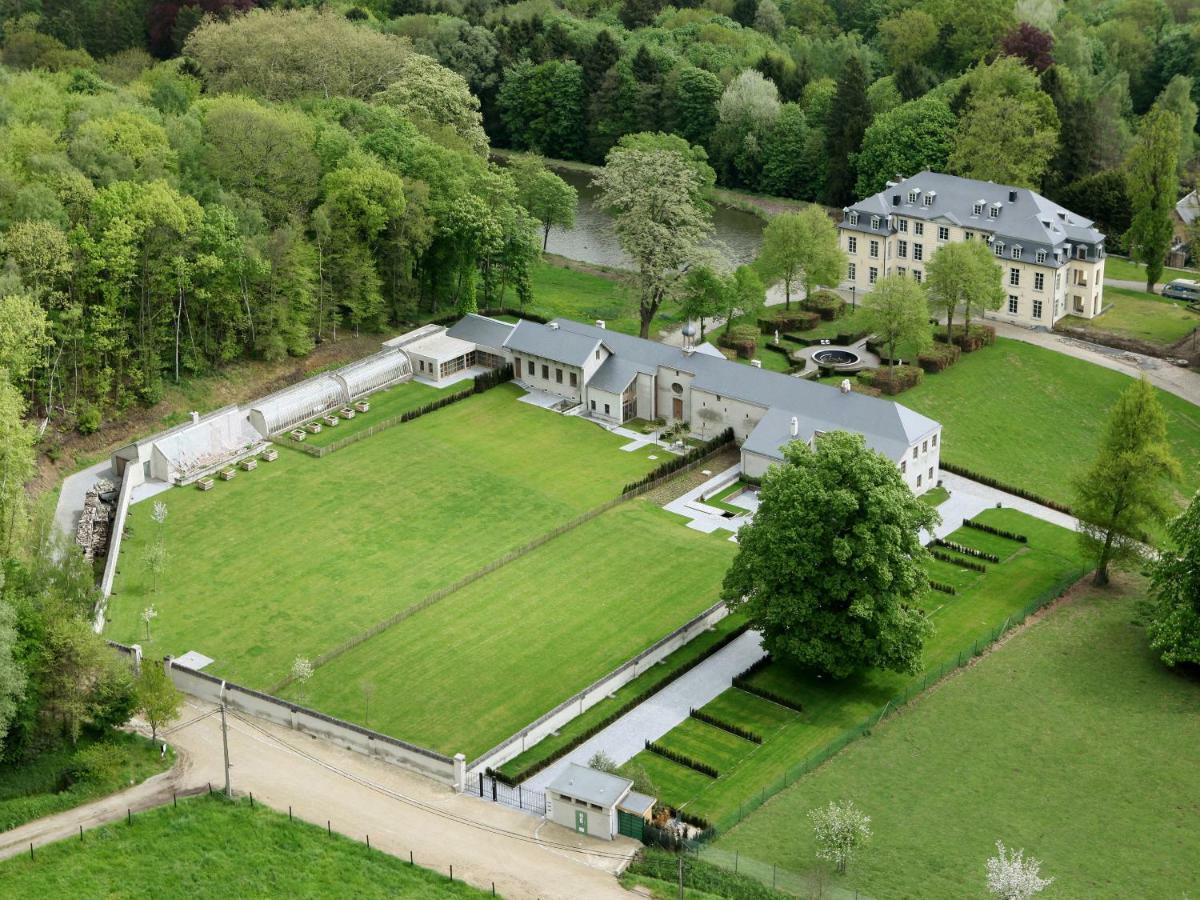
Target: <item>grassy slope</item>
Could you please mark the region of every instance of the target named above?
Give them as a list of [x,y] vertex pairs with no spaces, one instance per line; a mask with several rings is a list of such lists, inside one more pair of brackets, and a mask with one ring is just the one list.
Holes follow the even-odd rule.
[[443,600],[319,669],[307,687],[306,700],[325,712],[361,722],[364,680],[377,686],[370,727],[446,752],[477,756],[717,601],[722,577],[736,548],[730,541],[686,529],[680,519],[640,499],[615,508]]
[[1189,310],[1181,303],[1140,291],[1108,286],[1104,291],[1105,302],[1112,306],[1097,318],[1091,319],[1069,316],[1063,320],[1063,324],[1097,330],[1163,345],[1172,345],[1188,335],[1200,325],[1200,315]]
[[89,802],[140,782],[164,770],[174,763],[174,754],[170,752],[165,760],[161,759],[159,745],[137,735],[114,731],[104,739],[119,749],[121,762],[111,777],[70,783],[69,773],[76,753],[95,743],[96,738],[84,734],[76,748],[67,746],[40,754],[27,764],[0,766],[0,831]]
[[306,897],[413,898],[417,900],[484,896],[483,892],[430,871],[339,836],[330,837],[322,830],[244,801],[234,804],[208,796],[138,814],[131,826],[121,823],[88,832],[83,842],[67,840],[38,849],[33,862],[26,854],[0,863],[0,882],[7,897],[149,897],[178,892],[190,898],[259,897]]
[[1136,613],[1131,597],[1092,591],[1016,637],[1000,651],[941,686],[939,690],[773,800],[720,841],[720,845],[794,868],[806,868],[814,853],[810,829],[802,826],[806,811],[833,799],[852,798],[873,817],[874,839],[844,883],[879,897],[955,898],[981,895],[983,864],[997,838],[1043,859],[1043,873],[1057,877],[1047,895],[1062,898],[1182,897],[1200,893],[1200,830],[1195,827],[1200,770],[1194,763],[1200,736],[1200,683],[1166,671],[1147,649],[1144,632],[1130,621]]
[[[160,496],[170,508],[165,530],[170,561],[155,593],[144,562],[146,548],[156,535],[149,502],[133,505],[106,636],[122,641],[141,641],[150,656],[197,650],[215,658],[214,674],[262,688],[285,677],[296,654],[312,657],[551,528],[616,495],[621,486],[654,466],[647,453],[620,453],[620,439],[577,419],[561,417],[516,401],[517,388],[504,386],[382,433],[320,460],[289,453],[207,493],[179,488]],[[151,641],[146,642],[138,614],[151,603],[159,609]]]
[[[324,446],[371,427],[389,418],[435,401],[446,394],[470,388],[473,383],[469,380],[445,389],[439,389],[414,381],[407,382],[369,396],[370,410],[365,414],[359,413],[352,419],[342,419],[336,427],[324,427],[320,433],[307,435],[304,444],[312,446]],[[280,442],[291,443],[290,438],[284,435]]]
[[[533,297],[527,311],[550,318],[560,316],[588,323],[598,319],[604,320],[608,328],[630,334],[638,334],[639,328],[637,297],[626,281],[627,275],[600,276],[580,269],[585,267],[580,264],[573,267],[555,265],[549,262],[537,262],[531,274]],[[667,327],[670,323],[667,317],[656,317],[654,325],[658,328]]]
[[[1109,409],[1130,382],[1128,376],[1042,348],[1012,340],[998,339],[996,345],[965,356],[946,372],[926,377],[923,383],[897,398],[905,405],[940,421],[944,427],[943,459],[1067,504],[1073,499],[1069,478],[1087,468],[1093,460]],[[1200,485],[1200,409],[1180,398],[1161,391],[1157,393],[1168,415],[1171,442],[1185,474],[1179,489],[1182,498],[1190,496]]]
[[[727,767],[716,781],[643,751],[633,759],[644,766],[664,801],[715,821],[737,812],[742,802],[775,784],[784,774],[851,728],[909,686],[921,686],[922,675],[913,677],[873,670],[835,683],[782,664],[774,664],[754,677],[754,683],[802,702],[805,711],[758,746],[750,746],[736,767]],[[955,569],[960,593],[954,597],[932,592],[927,597],[936,631],[926,644],[925,662],[932,670],[966,650],[1031,601],[1081,571],[1073,533],[1010,510],[988,510],[979,520],[1030,536],[1028,547],[963,528],[954,535],[957,542],[989,551],[1001,550],[1004,562],[984,575]],[[672,732],[662,739],[670,746]],[[950,580],[939,572],[938,580]]]
[[[1145,269],[1144,265],[1120,257],[1108,256],[1105,261],[1105,279],[1140,281],[1144,283],[1145,277]],[[1172,268],[1164,268],[1162,277],[1164,281],[1159,284],[1179,278],[1192,279],[1200,279],[1200,271]]]

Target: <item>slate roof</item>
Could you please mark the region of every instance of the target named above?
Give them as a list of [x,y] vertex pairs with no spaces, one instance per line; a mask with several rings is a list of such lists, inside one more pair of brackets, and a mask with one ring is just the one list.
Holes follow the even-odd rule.
[[1175,206],[1176,213],[1182,222],[1187,225],[1193,224],[1200,216],[1200,194],[1195,189],[1179,201]]
[[591,336],[522,319],[512,329],[502,345],[511,351],[526,353],[578,367],[582,366],[603,342],[608,333],[603,329],[595,328],[602,336]]
[[487,347],[500,348],[514,329],[514,325],[491,318],[472,313],[465,316],[449,328],[447,333],[452,337]]
[[633,784],[631,780],[571,763],[547,786],[547,791],[560,793],[582,801],[608,807],[615,805],[629,791]]
[[[1053,250],[1068,242],[1097,245],[1104,241],[1105,236],[1095,228],[1093,221],[1074,213],[1031,190],[928,171],[900,181],[846,209],[860,212],[858,225],[841,222],[841,227],[872,233],[890,234],[896,231],[886,225],[886,216],[895,215],[936,223],[941,222],[995,235],[1008,249],[1017,244],[1028,252],[1027,259],[1038,249]],[[869,225],[872,215],[881,217],[880,228],[873,232]],[[991,219],[987,210],[997,204],[1000,210],[998,217]],[[935,195],[932,205],[923,206],[923,197],[931,192]],[[974,205],[981,201],[985,204],[981,215],[974,214]],[[920,195],[916,203],[909,203],[910,191],[918,191]],[[936,237],[927,233],[926,238]]]

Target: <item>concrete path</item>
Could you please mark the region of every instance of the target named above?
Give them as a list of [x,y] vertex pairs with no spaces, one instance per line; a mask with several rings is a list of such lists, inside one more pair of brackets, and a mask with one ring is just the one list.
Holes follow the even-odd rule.
[[656,740],[688,717],[691,708],[702,706],[730,687],[733,677],[764,656],[759,633],[748,631],[564,757],[526,781],[523,787],[541,792],[571,762],[583,765],[596,753],[602,751],[619,764],[624,763],[643,749],[645,740]]
[[[951,493],[951,499],[938,508],[947,525],[952,521],[952,516],[957,516],[958,528],[963,518],[972,517],[984,509],[1000,506],[1017,510],[1042,520],[1073,531],[1078,528],[1078,520],[1074,517],[1042,505],[943,471],[941,475],[942,483]],[[960,508],[964,514],[959,514]]]
[[[410,850],[417,864],[445,873],[453,864],[455,876],[488,891],[494,881],[497,894],[509,898],[630,898],[613,877],[641,845],[625,837],[612,842],[584,836],[512,809],[467,796],[396,767],[241,714],[230,717],[229,744],[234,790],[286,814],[290,805],[295,816],[325,829],[327,822],[345,836],[362,842],[369,833],[372,847],[408,860]],[[168,736],[181,759],[175,770],[130,790],[0,835],[0,856],[27,852],[30,840],[37,846],[79,834],[77,830],[124,818],[127,806],[137,810],[169,802],[172,793],[223,785],[220,717],[212,714]],[[189,698],[179,720],[187,722],[215,707]]]
[[117,479],[111,468],[111,461],[107,458],[102,461],[65,478],[60,491],[55,512],[55,523],[59,530],[73,540],[83,508],[86,493],[100,478],[107,478],[115,483]]

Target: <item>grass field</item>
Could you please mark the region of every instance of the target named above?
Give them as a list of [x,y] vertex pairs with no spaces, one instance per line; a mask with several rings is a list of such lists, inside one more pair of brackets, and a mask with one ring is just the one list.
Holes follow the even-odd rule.
[[[778,782],[784,775],[910,686],[921,687],[923,675],[910,676],[873,670],[839,681],[829,681],[779,662],[752,676],[752,683],[799,702],[804,712],[796,714],[780,706],[775,711],[779,726],[765,735],[763,745],[722,746],[721,777],[715,780],[645,751],[632,761],[644,767],[663,801],[716,822],[737,813],[743,802]],[[1074,533],[1010,510],[989,510],[979,516],[979,520],[1029,536],[1028,546],[970,529],[960,529],[953,537],[959,543],[998,554],[1003,561],[981,574],[940,562],[935,579],[954,583],[959,592],[955,597],[931,591],[924,598],[936,630],[926,644],[924,660],[932,670],[964,651],[970,656],[975,643],[1034,600],[1082,573]],[[722,718],[749,728],[761,727],[762,717],[738,691],[731,689],[704,708]],[[661,743],[707,761],[694,742],[696,736],[675,729],[662,738]],[[737,749],[742,752],[736,760],[729,755]]]
[[719,600],[720,582],[737,548],[722,535],[706,535],[684,528],[681,520],[647,501],[636,500],[609,511],[480,580],[318,669],[306,688],[305,701],[335,716],[362,722],[364,714],[363,682],[377,686],[369,726],[447,753],[463,752],[472,759]]
[[[1128,259],[1112,256],[1108,256],[1105,261],[1105,275],[1106,279],[1137,281],[1145,282],[1145,266]],[[1166,267],[1163,271],[1162,277],[1165,283],[1177,278],[1192,279],[1200,279],[1200,272],[1193,270]]]
[[[158,537],[150,502],[133,505],[109,613],[108,638],[141,642],[150,656],[197,650],[215,659],[209,672],[260,688],[284,678],[297,654],[312,658],[371,625],[569,519],[617,495],[624,484],[655,466],[648,453],[620,453],[621,439],[578,419],[563,417],[517,402],[519,388],[504,386],[383,432],[321,460],[290,452],[206,493],[180,487],[160,496],[170,513],[163,530],[169,557],[157,591],[145,564],[146,548]],[[147,642],[139,613],[152,603],[159,612]]]
[[1162,345],[1173,345],[1200,326],[1200,315],[1187,309],[1184,304],[1141,291],[1106,286],[1104,290],[1105,303],[1112,306],[1094,320],[1069,315],[1062,320],[1066,325],[1105,332]]
[[[927,376],[921,384],[898,397],[900,403],[941,422],[945,429],[942,459],[1066,504],[1073,500],[1069,478],[1087,468],[1093,460],[1111,406],[1131,381],[1126,375],[1023,342],[998,338],[995,345],[963,356],[959,362],[941,374]],[[1185,474],[1178,488],[1181,503],[1200,487],[1200,409],[1177,396],[1159,391],[1158,396],[1169,417],[1169,439]]]
[[27,854],[0,863],[2,894],[12,897],[152,897],[174,892],[192,898],[259,897],[322,897],[405,898],[428,900],[486,896],[482,891],[338,835],[328,836],[326,831],[241,800],[234,804],[219,797],[203,796],[135,815],[131,826],[123,822],[87,832],[83,841],[65,840],[38,849],[32,862]]
[[[605,321],[608,328],[630,334],[638,334],[640,325],[637,298],[629,284],[630,273],[602,275],[583,270],[582,264],[573,264],[571,268],[540,261],[534,265],[531,275],[533,299],[527,310],[549,318],[560,316],[587,323],[600,319]],[[654,328],[661,329],[673,325],[675,320],[665,314],[655,318]]]
[[933,899],[983,896],[983,865],[998,838],[1043,860],[1042,874],[1056,877],[1046,898],[1190,897],[1200,893],[1200,831],[1196,825],[1200,778],[1194,750],[1200,742],[1200,681],[1168,672],[1148,649],[1144,631],[1134,624],[1136,585],[1127,582],[1124,592],[1088,590],[937,690],[769,802],[717,843],[796,870],[811,867],[815,855],[806,811],[834,799],[852,799],[872,817],[873,841],[838,884],[876,897]]
[[164,770],[174,763],[173,752],[162,760],[159,745],[137,735],[114,731],[102,739],[114,748],[115,767],[107,775],[78,779],[73,771],[79,754],[99,742],[99,738],[85,733],[75,747],[68,745],[38,755],[30,762],[19,765],[7,764],[0,767],[0,831],[95,800],[142,781]]
[[[432,402],[449,393],[469,388],[473,384],[469,380],[442,390],[414,381],[410,381],[371,395],[369,412],[357,414],[353,419],[342,419],[336,427],[324,427],[320,433],[307,435],[304,444],[321,447],[373,426],[387,419]],[[291,443],[291,439],[285,436],[281,442]]]

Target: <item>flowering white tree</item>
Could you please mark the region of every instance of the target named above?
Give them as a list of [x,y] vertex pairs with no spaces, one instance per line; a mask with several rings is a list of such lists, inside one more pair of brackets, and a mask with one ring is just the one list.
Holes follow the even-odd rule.
[[297,656],[292,664],[291,673],[292,679],[299,684],[299,693],[302,699],[307,682],[311,679],[314,672],[313,666],[310,660],[302,656]]
[[161,501],[156,501],[153,508],[152,517],[157,524],[164,525],[167,518],[168,510],[166,503]]
[[839,802],[831,801],[827,806],[809,811],[818,847],[816,857],[836,864],[838,873],[845,873],[851,856],[866,843],[871,838],[870,817],[857,808],[852,801]]
[[156,618],[158,614],[154,606],[152,605],[143,610],[141,617],[145,624],[146,630],[146,638],[148,642],[151,637],[151,622]]
[[986,863],[987,877],[987,888],[990,894],[1003,900],[1027,900],[1043,890],[1053,882],[1054,878],[1042,879],[1039,874],[1040,861],[1034,858],[1024,859],[1022,850],[1008,850],[999,839],[996,843],[997,856],[989,858]]

